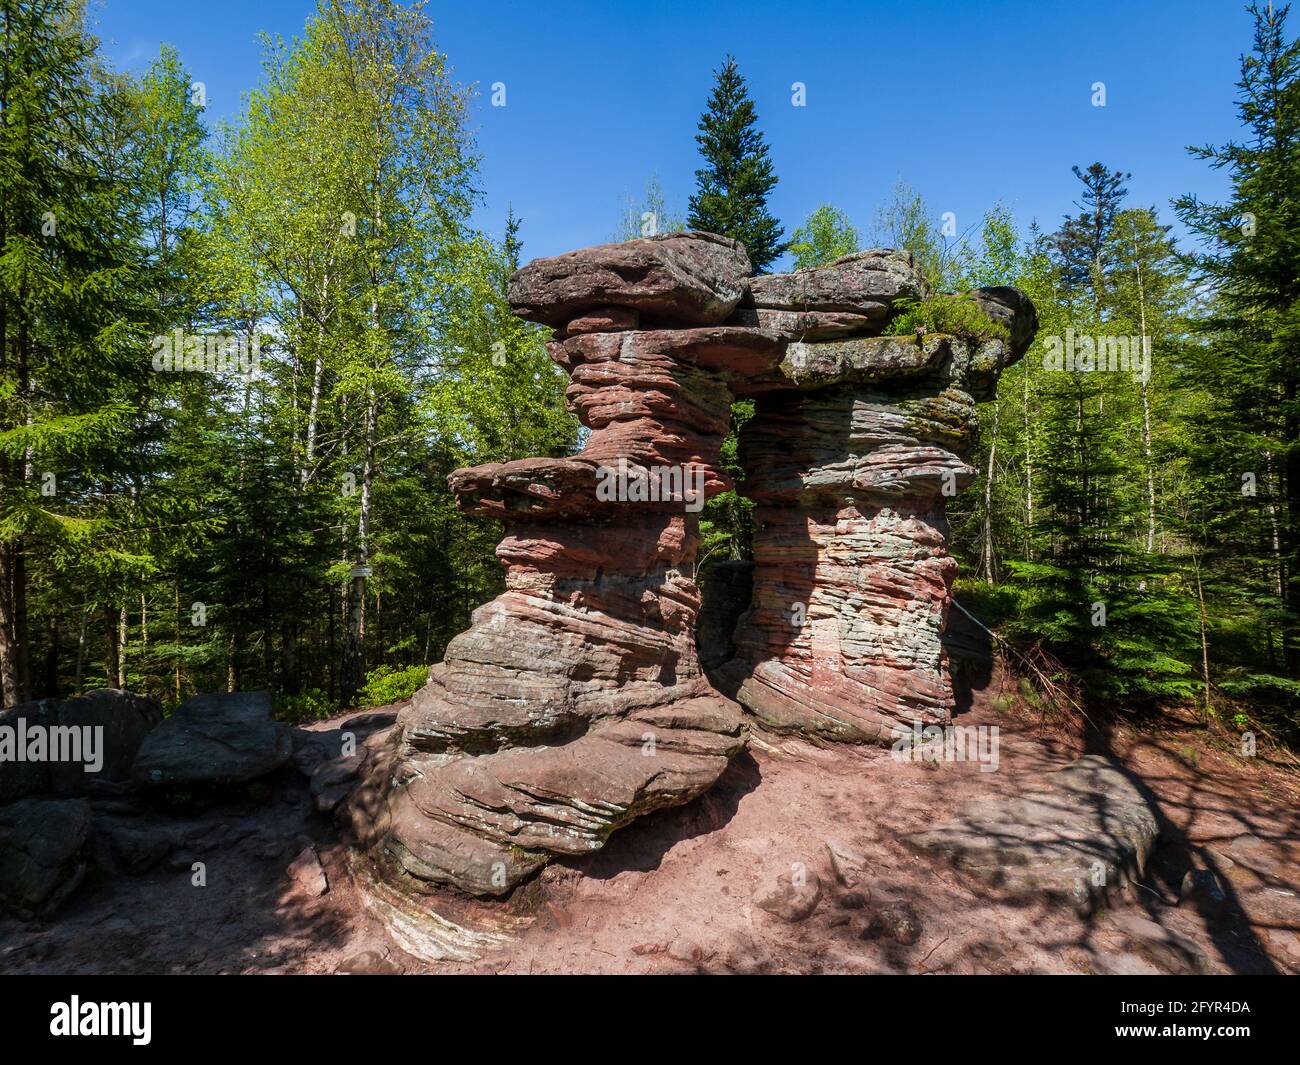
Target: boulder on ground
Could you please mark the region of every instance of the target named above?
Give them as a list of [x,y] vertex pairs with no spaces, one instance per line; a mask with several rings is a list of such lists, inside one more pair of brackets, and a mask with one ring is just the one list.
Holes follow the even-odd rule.
[[107,848],[98,852],[106,858],[108,863],[129,875],[140,875],[155,867],[166,858],[177,842],[177,833],[168,824],[135,818],[120,820],[104,816],[96,821],[96,834]]
[[782,920],[793,923],[804,920],[814,912],[822,896],[822,886],[820,878],[814,870],[805,866],[782,872],[767,884],[761,886],[755,894],[756,905]]
[[904,946],[914,945],[922,934],[922,923],[913,906],[905,901],[895,901],[883,904],[869,914],[861,929],[860,937],[864,939],[887,937]]
[[[98,689],[62,702],[46,698],[0,711],[0,799],[0,803],[50,791],[66,795],[86,795],[106,781],[126,781],[139,748],[146,735],[162,720],[162,708],[156,700],[123,690]],[[33,733],[40,731],[40,758],[30,761],[24,756],[31,746]],[[12,752],[3,750],[10,742],[15,746]]]
[[91,833],[92,813],[88,803],[79,799],[25,799],[0,808],[0,907],[11,909],[25,916],[47,915],[55,910],[75,890],[85,875],[87,843]]
[[312,898],[318,897],[328,892],[328,881],[314,846],[308,845],[297,855],[289,865],[286,872],[292,886],[290,893]]
[[102,728],[101,767],[97,773],[86,773],[80,764],[58,763],[51,766],[51,780],[53,789],[63,794],[84,794],[93,780],[128,781],[140,747],[146,738],[163,720],[162,708],[157,700],[127,691],[112,689],[98,689],[63,702],[58,709],[58,725],[65,728]]
[[1037,898],[1063,902],[1085,915],[1093,911],[1112,888],[1142,872],[1159,834],[1158,821],[1142,794],[1114,761],[1091,754],[1048,776],[1050,788],[1015,797],[979,801],[967,806],[960,817],[904,840],[913,849],[949,861],[955,868],[988,884],[1010,900]]
[[19,757],[17,748],[21,744],[24,731],[33,727],[45,729],[57,723],[57,700],[44,699],[14,706],[0,711],[0,729],[8,742],[14,744],[14,750],[0,757],[0,804],[50,790],[50,766],[46,760],[32,761]]
[[197,695],[187,700],[145,739],[137,756],[132,773],[135,782],[148,787],[222,786],[246,782],[271,772],[288,762],[293,751],[289,729],[271,720],[271,700],[268,691]]

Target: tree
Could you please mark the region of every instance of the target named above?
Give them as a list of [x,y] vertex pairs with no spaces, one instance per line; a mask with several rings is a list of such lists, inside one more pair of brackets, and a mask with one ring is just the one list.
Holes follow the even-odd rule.
[[1200,329],[1206,342],[1191,353],[1188,376],[1220,401],[1207,428],[1222,445],[1205,458],[1222,491],[1213,512],[1233,529],[1241,551],[1268,572],[1278,610],[1274,621],[1281,632],[1284,669],[1293,678],[1300,674],[1300,361],[1295,356],[1300,337],[1300,41],[1286,39],[1286,22],[1291,7],[1254,4],[1249,8],[1254,20],[1253,50],[1242,58],[1236,110],[1249,135],[1244,141],[1190,149],[1194,156],[1229,174],[1233,193],[1225,203],[1206,203],[1191,195],[1174,204],[1182,220],[1207,243],[1207,251],[1190,257],[1198,280],[1213,288],[1214,297]]
[[699,122],[696,140],[707,165],[696,171],[697,190],[689,202],[688,226],[736,239],[744,244],[755,272],[762,272],[784,252],[783,229],[767,208],[767,199],[778,180],[774,173],[765,138],[757,126],[757,116],[746,85],[734,57],[729,55],[715,74],[715,83],[707,107]]
[[160,316],[147,288],[148,266],[140,247],[143,209],[134,161],[130,92],[123,79],[107,75],[97,63],[97,41],[85,31],[83,8],[70,0],[36,4],[20,0],[0,2],[0,189],[0,453],[0,681],[6,706],[33,695],[29,614],[32,566],[51,560],[43,577],[75,586],[103,608],[108,637],[107,679],[121,681],[116,641],[123,591],[152,568],[132,500],[155,453],[150,447],[153,374],[145,356]]
[[1158,399],[1153,393],[1173,387],[1176,341],[1186,335],[1189,293],[1187,272],[1170,235],[1171,227],[1160,223],[1154,209],[1132,209],[1119,212],[1114,221],[1110,258],[1112,263],[1109,302],[1113,319],[1120,334],[1134,338],[1148,363],[1147,371],[1136,376],[1141,406],[1140,434],[1142,457],[1142,474],[1146,490],[1145,553],[1153,556],[1157,550],[1157,484],[1159,479],[1156,465],[1157,435],[1162,421],[1152,417]]
[[669,208],[658,175],[652,174],[647,180],[643,198],[639,206],[630,195],[625,198],[623,215],[615,239],[620,241],[681,231],[687,228],[686,221]]
[[876,245],[908,251],[912,254],[921,273],[930,287],[936,292],[958,292],[969,288],[972,248],[967,238],[972,229],[960,234],[946,235],[919,193],[904,181],[899,181],[893,188],[890,201],[879,209],[876,216],[872,240]]
[[1087,288],[1092,294],[1093,303],[1099,307],[1101,278],[1109,264],[1109,256],[1112,251],[1116,215],[1127,192],[1124,183],[1132,175],[1110,170],[1099,162],[1094,162],[1085,171],[1076,165],[1071,170],[1084,186],[1084,190],[1076,204],[1080,214],[1065,220],[1053,239],[1053,246],[1062,275],[1067,285],[1073,288]]
[[520,221],[511,214],[499,244],[469,226],[476,163],[464,125],[465,94],[449,81],[422,14],[388,1],[326,2],[293,47],[269,41],[266,78],[228,139],[212,183],[211,288],[231,326],[264,331],[261,372],[216,418],[212,437],[220,459],[194,457],[191,496],[220,502],[221,525],[210,546],[219,563],[189,579],[196,595],[216,604],[210,654],[228,661],[228,684],[260,681],[306,701],[320,684],[322,703],[350,703],[371,664],[422,664],[462,625],[466,613],[501,580],[490,526],[466,519],[454,508],[445,477],[456,466],[568,449],[575,424],[563,405],[564,376],[545,354],[546,332],[511,315],[505,285],[520,259]]
[[827,203],[817,208],[802,226],[795,230],[789,247],[795,258],[795,269],[805,269],[829,263],[860,250],[860,237],[845,212]]

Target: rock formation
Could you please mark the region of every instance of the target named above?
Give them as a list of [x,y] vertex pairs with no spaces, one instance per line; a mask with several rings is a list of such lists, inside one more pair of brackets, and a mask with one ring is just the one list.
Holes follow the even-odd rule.
[[[954,701],[942,636],[956,564],[948,555],[945,502],[977,474],[967,461],[976,425],[976,402],[992,398],[1000,370],[1024,354],[1037,328],[1032,304],[1014,289],[994,287],[965,296],[982,314],[984,335],[960,337],[940,333],[792,341],[781,365],[782,387],[762,393],[741,438],[741,457],[748,474],[743,491],[755,501],[753,608],[736,633],[737,657],[719,670],[718,682],[771,728],[851,741],[887,740],[912,726],[948,722]],[[864,275],[853,257],[813,272],[802,288],[788,275],[757,280],[753,297],[782,314],[839,312],[851,304],[872,307],[883,270]],[[905,294],[920,289],[895,258],[886,276]]]
[[506,592],[476,611],[387,737],[352,757],[362,782],[338,808],[362,844],[377,891],[427,893],[447,884],[476,896],[502,896],[555,855],[587,854],[636,816],[692,799],[710,786],[746,741],[742,709],[706,679],[695,641],[701,602],[693,571],[702,501],[731,485],[718,457],[735,397],[754,396],[757,412],[743,437],[748,493],[758,505],[752,605],[731,634],[745,572],[724,581],[730,601],[706,617],[718,683],[768,725],[858,741],[947,718],[953,700],[939,641],[955,564],[947,555],[942,501],[976,473],[965,461],[977,398],[990,394],[1001,368],[1024,351],[1034,327],[1032,306],[1012,289],[974,293],[988,336],[880,335],[900,305],[929,295],[908,254],[867,251],[815,270],[755,278],[740,244],[711,234],[691,233],[627,241],[535,261],[511,278],[510,299],[517,314],[556,329],[549,353],[571,378],[567,401],[591,434],[575,457],[526,459],[456,471],[449,480],[462,510],[506,525],[497,553],[506,568]]
[[1091,915],[1119,887],[1141,877],[1160,833],[1156,812],[1120,763],[1100,755],[1088,755],[1053,773],[1026,794],[971,802],[953,819],[906,838],[905,843],[918,853],[943,859],[962,872],[996,889],[1002,898],[1016,901],[1047,900],[1072,906],[1081,916]]
[[145,738],[133,763],[132,776],[138,785],[155,788],[185,788],[220,787],[245,782],[269,773],[288,762],[293,750],[288,729],[272,720],[272,702],[269,691],[199,694],[188,699]]
[[571,377],[567,400],[591,435],[572,459],[526,459],[456,471],[450,483],[464,511],[501,520],[508,530],[496,553],[507,568],[506,592],[474,613],[471,629],[450,641],[444,660],[399,718],[399,733],[346,806],[354,826],[385,872],[416,890],[447,883],[477,895],[503,895],[555,854],[582,854],[601,847],[611,832],[643,813],[688,801],[710,786],[745,742],[741,709],[709,686],[696,653],[695,628],[701,598],[692,577],[703,500],[730,485],[719,461],[736,379],[775,366],[783,344],[774,332],[722,325],[745,292],[750,265],[740,244],[704,233],[630,241],[534,262],[513,277],[510,296],[518,313],[557,328],[550,355]]
[[[46,698],[0,711],[0,804],[48,791],[65,795],[85,795],[94,787],[105,782],[119,783],[128,780],[138,751],[149,732],[163,720],[162,707],[156,700],[115,689],[98,689],[64,701]],[[66,747],[75,748],[76,758],[61,758],[46,750],[37,758],[28,758],[19,750],[27,733],[64,737]],[[81,742],[87,730],[95,731],[94,744]],[[90,773],[86,771],[92,751],[98,764]]]
[[197,695],[185,701],[166,719],[157,700],[122,690],[100,689],[65,700],[43,699],[0,711],[0,911],[47,918],[74,893],[93,867],[92,883],[114,874],[137,875],[156,867],[185,837],[184,830],[175,823],[171,804],[149,802],[156,797],[218,801],[242,785],[276,771],[291,755],[291,730],[272,721],[269,692],[249,692]]

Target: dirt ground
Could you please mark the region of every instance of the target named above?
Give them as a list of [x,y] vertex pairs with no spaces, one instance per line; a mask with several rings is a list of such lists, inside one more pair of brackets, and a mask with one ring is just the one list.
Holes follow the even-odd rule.
[[[692,804],[645,818],[615,835],[596,855],[551,865],[509,905],[528,920],[510,944],[474,963],[427,963],[404,953],[366,909],[347,872],[347,855],[330,823],[312,810],[304,778],[288,766],[253,798],[202,811],[171,814],[186,847],[146,875],[92,880],[47,924],[0,921],[0,971],[19,973],[419,973],[692,973],[1300,973],[1300,772],[1266,755],[1244,759],[1190,720],[1172,719],[1070,736],[1002,704],[991,685],[958,722],[1000,726],[999,769],[983,773],[975,763],[900,763],[884,748],[819,748],[797,740],[760,734],[709,794]],[[968,800],[1021,793],[1084,752],[1118,758],[1147,792],[1163,830],[1144,882],[1131,886],[1089,919],[1047,903],[1015,904],[906,848],[906,835],[953,816]],[[756,896],[796,863],[821,872],[828,889],[810,917],[784,921],[756,905]],[[921,927],[910,945],[890,936],[866,937],[854,910],[864,900],[909,904]],[[1193,864],[1217,870],[1227,895],[1214,905],[1178,903],[1183,875]],[[290,863],[309,843],[317,848],[330,888],[313,898],[287,874]],[[862,859],[854,890],[833,887],[827,864],[827,844]],[[207,886],[192,886],[192,861],[206,863]],[[338,719],[310,727],[337,730]]]

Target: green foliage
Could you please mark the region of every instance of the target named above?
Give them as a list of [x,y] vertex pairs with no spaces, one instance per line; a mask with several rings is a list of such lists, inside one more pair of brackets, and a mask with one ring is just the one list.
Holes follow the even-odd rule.
[[273,705],[273,715],[276,719],[292,724],[326,719],[338,712],[340,708],[319,688],[311,688],[295,694],[280,693],[275,697]]
[[[1295,354],[1300,334],[1300,41],[1286,39],[1287,6],[1251,4],[1255,32],[1252,50],[1242,58],[1236,110],[1247,134],[1242,141],[1193,149],[1194,156],[1227,173],[1232,191],[1224,203],[1207,203],[1192,195],[1174,204],[1181,219],[1202,241],[1202,250],[1189,257],[1197,281],[1210,292],[1194,343],[1185,351],[1185,385],[1215,399],[1197,410],[1197,433],[1188,437],[1198,489],[1188,496],[1190,529],[1237,585],[1236,600],[1270,598],[1275,605],[1262,636],[1269,671],[1300,677],[1300,364]],[[1252,490],[1242,489],[1246,478],[1253,482]]]
[[802,226],[795,230],[789,248],[794,257],[794,268],[801,270],[827,264],[860,250],[860,237],[846,214],[834,206],[827,204],[817,208]]
[[[700,520],[701,543],[697,555],[697,567],[701,568],[715,561],[748,559],[752,557],[753,513],[755,503],[734,488],[715,496],[707,502]],[[734,481],[743,482],[744,471],[739,458],[739,431],[754,414],[754,403],[751,398],[734,402],[731,411],[731,424],[720,451],[722,468]]]
[[1071,170],[1085,188],[1076,204],[1080,213],[1065,220],[1050,242],[1063,284],[1070,289],[1091,291],[1095,303],[1099,299],[1112,258],[1117,213],[1127,191],[1123,183],[1132,176],[1111,170],[1099,162],[1094,162],[1085,170],[1076,165]]
[[428,667],[421,664],[400,670],[384,664],[368,674],[364,686],[357,692],[357,706],[380,706],[408,699],[428,682]]
[[[411,696],[472,609],[503,587],[494,526],[459,513],[445,479],[457,466],[574,451],[581,434],[564,401],[566,378],[545,352],[550,333],[511,315],[505,285],[520,262],[522,222],[510,212],[499,239],[474,226],[478,164],[467,126],[469,91],[453,82],[422,11],[388,0],[324,1],[296,40],[266,39],[264,75],[235,119],[210,137],[181,56],[166,47],[138,79],[110,72],[75,0],[0,2],[0,189],[0,683],[6,703],[120,683],[174,704],[196,690],[270,686],[279,718],[298,721]],[[1125,708],[1184,701],[1228,721],[1300,740],[1300,79],[1300,45],[1286,37],[1287,9],[1252,5],[1256,33],[1237,88],[1243,140],[1194,152],[1230,178],[1224,203],[1182,198],[1175,209],[1199,242],[1195,255],[1178,246],[1158,210],[1127,204],[1124,174],[1098,163],[1075,169],[1079,202],[1054,233],[1020,232],[1002,204],[962,231],[901,183],[877,218],[875,242],[912,251],[935,294],[1014,283],[1036,301],[1040,338],[980,410],[973,460],[984,476],[947,506],[963,604],[1019,649],[1044,651],[1072,673],[1088,698]],[[719,71],[697,138],[704,158],[687,224],[741,239],[759,271],[785,250],[767,202],[777,181],[745,82],[730,57]],[[261,366],[249,373],[156,373],[150,349],[175,331],[261,340]],[[750,556],[754,504],[734,490],[712,499],[701,516],[699,566]],[[936,295],[901,305],[890,331],[1005,337],[968,297]],[[1143,373],[1055,369],[1043,361],[1050,341],[1138,337],[1151,359]],[[792,236],[797,267],[815,266],[857,250],[860,237],[844,213],[824,204]],[[660,233],[679,227],[654,176],[619,235],[638,235],[646,211]],[[722,464],[744,489],[735,431],[754,413],[748,400],[735,404]]]
[[972,249],[962,235],[946,236],[940,223],[920,195],[905,182],[899,181],[894,188],[890,201],[877,212],[872,242],[879,246],[908,251],[913,255],[919,270],[933,292],[957,292],[970,287]]
[[1006,326],[991,319],[972,298],[939,296],[920,300],[912,299],[898,300],[895,306],[900,312],[889,322],[886,332],[892,335],[907,335],[915,333],[942,333],[982,341],[990,339],[1009,339],[1009,333]]
[[[565,376],[546,355],[548,332],[514,318],[506,304],[506,278],[520,264],[520,221],[511,214],[500,242],[471,227],[476,159],[464,122],[469,92],[451,82],[420,11],[386,0],[324,2],[296,41],[266,39],[264,78],[210,145],[190,74],[170,47],[136,80],[109,75],[71,0],[53,8],[16,0],[3,5],[5,120],[0,126],[0,293],[7,359],[0,371],[0,560],[18,594],[16,632],[0,624],[0,680],[8,700],[120,683],[176,703],[194,690],[270,686],[286,716],[325,714],[374,668],[432,660],[502,580],[492,525],[459,514],[445,477],[462,464],[572,451],[578,430],[564,403]],[[262,356],[256,374],[160,373],[150,365],[151,340],[180,328],[188,336],[259,336]],[[57,490],[41,492],[47,470]],[[40,232],[46,209],[56,225]]]
[[748,89],[733,56],[727,56],[721,68],[715,71],[715,84],[705,112],[700,119],[696,139],[706,164],[696,172],[697,190],[690,200],[688,226],[740,240],[745,246],[754,271],[762,272],[785,251],[780,223],[768,211],[767,199],[778,180],[774,172],[763,133],[757,129],[757,117]]

